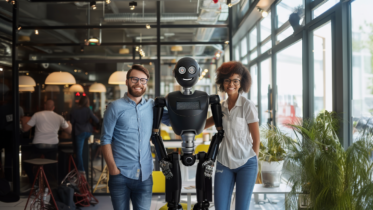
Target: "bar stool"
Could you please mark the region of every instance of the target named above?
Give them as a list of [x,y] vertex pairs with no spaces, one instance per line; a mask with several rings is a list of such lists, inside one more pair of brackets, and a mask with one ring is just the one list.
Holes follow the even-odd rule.
[[64,184],[70,182],[76,182],[73,184],[76,184],[80,192],[78,193],[74,193],[75,203],[76,205],[80,205],[84,207],[88,207],[88,206],[96,204],[100,202],[91,194],[89,185],[84,175],[80,174],[73,158],[73,150],[67,149],[66,150],[62,150],[62,152],[69,154],[68,173],[64,180],[63,179],[62,184]]
[[[44,171],[43,166],[49,164],[53,164],[57,163],[57,161],[48,159],[35,158],[35,159],[26,160],[23,162],[38,166],[38,170],[35,177],[28,199],[26,203],[25,210],[27,209],[28,203],[31,197],[34,196],[33,201],[32,199],[31,205],[35,207],[35,209],[47,209],[45,202],[43,198],[45,196],[50,196],[55,208],[58,210],[58,208],[50,187],[46,176]],[[39,188],[38,192],[35,191],[34,186],[37,179],[38,179],[38,188]],[[45,183],[48,189],[47,195],[45,195],[45,190],[44,192]]]

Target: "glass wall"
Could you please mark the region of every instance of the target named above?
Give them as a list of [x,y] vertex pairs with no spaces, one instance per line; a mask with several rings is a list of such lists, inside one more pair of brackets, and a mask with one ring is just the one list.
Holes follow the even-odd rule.
[[272,104],[272,100],[270,100],[270,98],[272,94],[273,85],[272,84],[272,63],[270,58],[261,62],[260,67],[261,69],[260,74],[261,82],[260,109],[260,125],[264,125],[268,123],[272,123],[267,119],[271,118],[272,109],[271,111]]
[[250,91],[250,100],[256,104],[257,106],[258,104],[258,83],[259,81],[258,72],[259,74],[257,65],[254,65],[250,67],[250,72],[252,79],[252,85]]
[[291,129],[286,126],[287,123],[294,123],[303,117],[303,93],[302,70],[302,41],[299,41],[294,44],[281,51],[276,55],[277,61],[276,65],[277,73],[276,84],[277,82],[277,90],[276,119],[277,127],[290,134],[293,133]]
[[317,116],[318,113],[323,110],[332,111],[332,48],[331,21],[330,21],[319,27],[313,31],[313,57],[314,79],[314,116]]
[[371,14],[371,9],[373,5],[373,2],[369,0],[358,0],[351,3],[352,39],[352,103],[352,117],[354,122],[353,124],[354,128],[353,130],[354,140],[357,137],[359,132],[367,131],[372,133],[373,127],[373,46],[373,18]]

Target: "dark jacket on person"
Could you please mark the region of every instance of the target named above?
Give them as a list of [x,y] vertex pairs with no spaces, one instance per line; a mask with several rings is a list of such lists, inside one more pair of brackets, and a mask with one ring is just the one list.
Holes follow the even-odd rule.
[[75,135],[78,135],[84,132],[88,132],[92,133],[93,131],[92,124],[91,126],[90,119],[91,119],[96,123],[100,122],[99,121],[98,118],[94,115],[91,109],[87,107],[78,107],[74,109],[71,112],[70,120],[73,126],[73,131]]

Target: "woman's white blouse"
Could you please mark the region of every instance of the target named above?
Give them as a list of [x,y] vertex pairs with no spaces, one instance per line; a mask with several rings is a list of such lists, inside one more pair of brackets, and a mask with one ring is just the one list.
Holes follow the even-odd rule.
[[228,106],[228,102],[226,101],[222,102],[223,121],[224,137],[221,143],[217,159],[221,164],[231,169],[235,169],[245,164],[248,160],[256,155],[252,147],[253,141],[249,131],[248,124],[260,121],[258,120],[258,112],[255,104],[241,95],[237,99],[235,106],[229,111]]

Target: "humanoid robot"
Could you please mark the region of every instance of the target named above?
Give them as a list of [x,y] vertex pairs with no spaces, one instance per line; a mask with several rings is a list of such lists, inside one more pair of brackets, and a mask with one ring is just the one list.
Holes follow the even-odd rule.
[[[166,202],[168,202],[168,210],[177,210],[182,209],[179,203],[182,184],[179,162],[180,157],[178,153],[167,154],[162,139],[159,134],[159,129],[163,112],[163,108],[167,107],[171,125],[175,133],[181,136],[182,140],[182,149],[183,153],[181,157],[182,164],[186,166],[192,166],[198,158],[199,162],[197,167],[196,178],[197,203],[193,209],[196,210],[207,210],[212,200],[212,174],[215,161],[218,153],[219,145],[223,138],[224,134],[222,123],[222,114],[219,96],[214,94],[210,96],[205,92],[196,90],[193,93],[190,88],[197,83],[198,79],[201,74],[201,70],[197,62],[191,58],[186,57],[179,60],[175,66],[174,71],[174,75],[178,82],[183,87],[183,91],[177,91],[169,93],[165,98],[156,98],[155,102],[153,118],[153,130],[151,138],[154,145],[160,166],[166,178]],[[209,105],[211,105],[212,114],[218,133],[213,136],[208,152],[200,152],[194,156],[194,142],[195,136],[201,133],[204,129]]]

